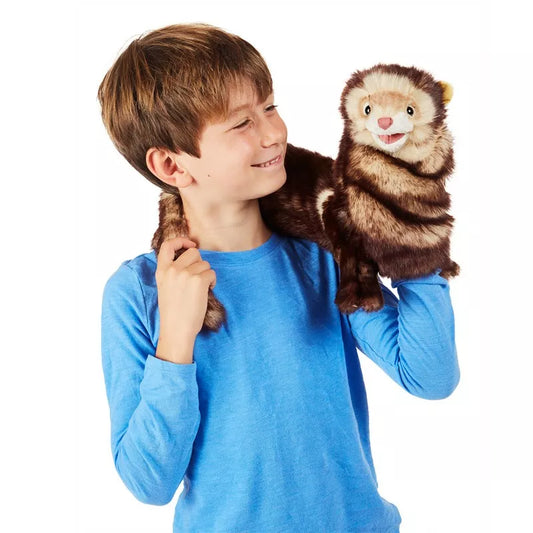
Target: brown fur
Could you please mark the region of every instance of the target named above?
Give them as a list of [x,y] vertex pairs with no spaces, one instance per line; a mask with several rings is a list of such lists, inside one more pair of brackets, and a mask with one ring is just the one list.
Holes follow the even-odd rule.
[[[159,210],[159,225],[152,239],[151,246],[155,252],[157,258],[161,246],[164,241],[176,237],[183,236],[188,238],[189,234],[189,228],[185,215],[181,198],[178,193],[176,195],[163,191],[160,193]],[[201,332],[210,331],[217,331],[226,319],[226,312],[224,307],[214,295],[211,289],[209,288],[206,314]],[[188,249],[184,247],[175,253],[174,261]]]
[[[459,266],[449,258],[450,236],[454,219],[447,211],[450,206],[450,198],[445,189],[445,181],[454,169],[452,139],[444,122],[446,115],[445,103],[450,102],[452,90],[448,84],[435,81],[428,73],[415,68],[381,64],[367,70],[354,73],[346,85],[342,95],[340,109],[345,125],[333,171],[335,193],[327,204],[323,217],[340,267],[341,280],[335,302],[341,311],[348,313],[361,306],[368,311],[380,309],[384,302],[376,274],[392,278],[413,278],[429,274],[439,267],[443,277],[448,278],[459,274]],[[395,114],[403,127],[413,127],[408,133],[407,140],[397,151],[389,152],[378,145],[367,126],[363,110],[367,106]],[[403,110],[409,106],[416,110],[411,120]]]
[[[335,301],[342,313],[350,313],[360,306],[369,311],[380,309],[384,302],[376,274],[394,278],[414,278],[430,273],[441,267],[441,276],[448,278],[459,274],[459,266],[449,258],[450,238],[454,218],[446,212],[450,206],[450,198],[444,187],[446,179],[454,169],[453,141],[444,123],[446,112],[444,105],[451,100],[452,89],[447,83],[435,81],[430,74],[411,67],[379,64],[367,70],[355,72],[348,81],[341,96],[340,112],[345,120],[337,160],[288,144],[285,159],[287,181],[279,190],[259,200],[262,217],[269,228],[283,235],[311,240],[332,253],[340,268],[340,283]],[[412,120],[403,117],[403,125],[414,126],[401,148],[391,154],[379,146],[366,126],[365,116],[360,112],[360,104],[366,97],[375,109],[394,110],[402,122],[401,112],[408,104],[416,110]],[[160,202],[160,223],[152,241],[152,247],[157,253],[163,240],[179,235],[189,235],[180,197],[162,191]],[[224,309],[210,291],[204,328],[212,330],[218,329],[226,317]]]

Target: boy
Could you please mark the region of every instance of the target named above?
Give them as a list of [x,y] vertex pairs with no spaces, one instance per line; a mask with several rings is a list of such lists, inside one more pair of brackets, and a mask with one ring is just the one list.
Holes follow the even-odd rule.
[[[372,314],[360,309],[349,315],[340,314],[334,303],[339,271],[331,254],[310,241],[282,237],[265,227],[257,199],[279,189],[287,179],[283,164],[288,132],[275,108],[270,73],[259,53],[247,42],[210,25],[186,24],[161,28],[132,42],[105,76],[98,93],[104,122],[112,139],[125,158],[148,179],[165,189],[180,193],[189,226],[191,240],[181,237],[164,241],[157,260],[154,251],[123,262],[105,285],[102,312],[102,360],[111,417],[111,444],[116,469],[129,490],[142,502],[163,506],[171,501],[182,479],[185,485],[175,508],[174,532],[398,532],[401,518],[397,508],[379,495],[370,446],[366,395],[356,348],[360,349],[411,394],[429,399],[445,398],[456,388],[459,378],[454,336],[454,319],[447,280],[434,273],[415,280],[391,280],[401,299],[382,285],[387,305]],[[227,321],[218,332],[201,333],[209,286],[227,310]],[[174,261],[176,249],[189,248]]]

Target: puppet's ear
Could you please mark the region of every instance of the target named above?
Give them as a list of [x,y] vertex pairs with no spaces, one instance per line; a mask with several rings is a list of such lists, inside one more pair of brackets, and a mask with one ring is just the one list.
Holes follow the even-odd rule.
[[449,83],[442,81],[437,82],[440,84],[443,90],[443,102],[444,104],[448,104],[451,100],[453,95],[453,87]]

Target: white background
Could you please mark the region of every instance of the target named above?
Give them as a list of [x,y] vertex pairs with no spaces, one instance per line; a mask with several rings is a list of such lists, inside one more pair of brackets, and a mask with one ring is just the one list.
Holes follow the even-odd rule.
[[531,65],[533,61],[530,21],[518,3],[477,1],[305,2],[272,0],[260,2],[117,2],[23,3],[2,18],[2,192],[3,356],[0,404],[2,410],[1,473],[3,492],[0,526],[1,531],[108,532],[170,532],[176,498],[164,508],[140,503],[130,494],[114,469],[110,447],[109,416],[100,357],[100,309],[103,286],[122,261],[148,251],[157,223],[159,190],[135,171],[114,148],[101,122],[96,92],[104,73],[132,39],[146,31],[178,22],[209,22],[251,41],[264,57],[272,73],[278,110],[288,126],[289,142],[335,157],[342,129],[338,106],[342,87],[352,72],[380,62],[417,66],[452,84],[455,93],[448,107],[448,124],[455,140],[456,171],[448,183],[455,223],[451,255],[462,267],[461,275],[450,282],[462,383],[446,400],[430,401],[410,396],[366,357],[361,356],[369,403],[372,448],[381,495],[397,505],[403,518],[401,533],[521,532],[531,529],[529,513],[533,477],[531,423],[531,259]]

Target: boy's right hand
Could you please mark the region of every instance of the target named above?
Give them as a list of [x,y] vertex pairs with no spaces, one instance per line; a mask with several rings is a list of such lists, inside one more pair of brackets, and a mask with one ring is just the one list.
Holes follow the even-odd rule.
[[[160,317],[160,334],[164,334],[166,338],[171,337],[177,342],[188,340],[194,341],[203,324],[207,308],[208,290],[216,285],[216,275],[208,262],[203,260],[194,242],[184,237],[177,237],[163,241],[161,245],[157,259],[157,268],[155,274],[158,293],[158,302]],[[189,248],[175,259],[176,251],[183,248]]]

